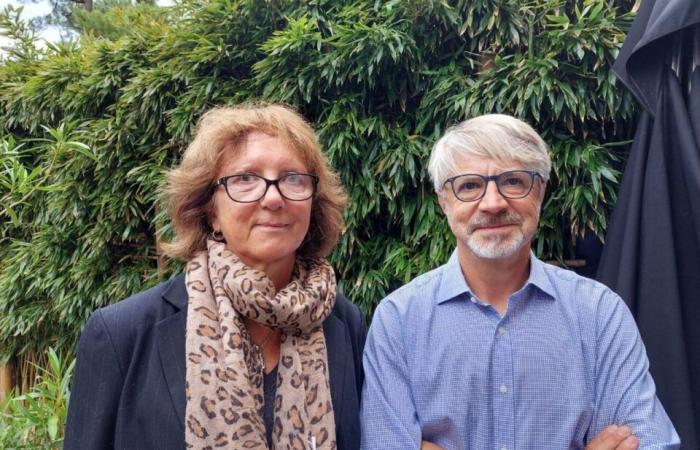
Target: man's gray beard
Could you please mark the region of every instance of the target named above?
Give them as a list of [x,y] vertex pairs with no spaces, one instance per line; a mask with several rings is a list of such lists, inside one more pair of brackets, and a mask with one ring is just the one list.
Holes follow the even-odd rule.
[[471,252],[478,257],[488,259],[493,259],[509,257],[515,255],[524,245],[528,243],[532,236],[528,237],[523,233],[522,229],[518,228],[515,237],[510,234],[505,236],[477,237],[474,233],[475,229],[485,226],[493,226],[507,224],[515,224],[522,226],[524,220],[520,215],[514,212],[506,212],[497,216],[475,217],[468,225],[468,230],[469,234],[465,243]]
[[527,241],[522,231],[518,228],[516,236],[505,236],[507,237],[494,236],[490,238],[480,238],[470,234],[466,242],[468,248],[478,257],[488,259],[506,258],[514,255],[525,245]]

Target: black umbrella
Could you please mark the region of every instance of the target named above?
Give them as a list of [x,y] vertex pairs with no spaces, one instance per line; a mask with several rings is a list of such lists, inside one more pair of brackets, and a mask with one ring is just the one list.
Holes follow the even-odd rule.
[[649,355],[651,372],[657,384],[657,393],[682,439],[683,448],[698,449],[700,434],[700,311],[700,68],[694,68],[694,52],[700,51],[695,43],[700,33],[700,0],[648,0],[643,3],[613,70],[638,99],[644,108],[625,170],[598,271],[598,279],[617,291],[630,307],[636,319]]

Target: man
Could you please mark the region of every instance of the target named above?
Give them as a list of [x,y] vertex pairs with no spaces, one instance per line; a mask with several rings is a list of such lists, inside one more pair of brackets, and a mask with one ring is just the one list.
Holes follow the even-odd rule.
[[421,276],[389,295],[377,308],[364,351],[365,381],[361,403],[362,449],[416,449],[420,447],[452,449],[593,449],[678,448],[680,440],[655,394],[646,354],[633,318],[622,300],[604,285],[539,261],[529,249],[537,227],[551,163],[545,142],[529,125],[506,115],[488,115],[469,120],[449,129],[433,148],[428,168],[439,200],[458,245],[447,264]]

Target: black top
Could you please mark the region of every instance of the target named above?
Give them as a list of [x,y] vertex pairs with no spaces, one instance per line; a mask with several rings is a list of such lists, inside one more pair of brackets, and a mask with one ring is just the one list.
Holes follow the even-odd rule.
[[268,445],[271,449],[272,443],[272,432],[274,420],[274,403],[276,394],[277,366],[269,373],[264,375],[263,384],[264,403],[263,412],[263,419],[265,427]]
[[[185,333],[187,309],[187,294],[182,274],[168,281],[118,303],[96,311],[85,326],[78,347],[76,370],[72,385],[64,445],[64,450],[147,449],[184,449],[185,385]],[[363,378],[361,361],[366,329],[363,318],[357,307],[338,293],[334,309],[323,324],[328,353],[329,377],[336,429],[338,450],[360,449],[359,403]]]

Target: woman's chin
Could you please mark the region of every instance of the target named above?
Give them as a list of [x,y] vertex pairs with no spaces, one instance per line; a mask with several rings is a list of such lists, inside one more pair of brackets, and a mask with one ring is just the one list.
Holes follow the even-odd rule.
[[248,251],[238,252],[234,249],[230,249],[239,256],[244,263],[249,266],[258,268],[286,262],[292,264],[294,263],[298,246],[284,245],[286,243],[281,243],[267,242],[265,246],[254,249],[248,249]]

